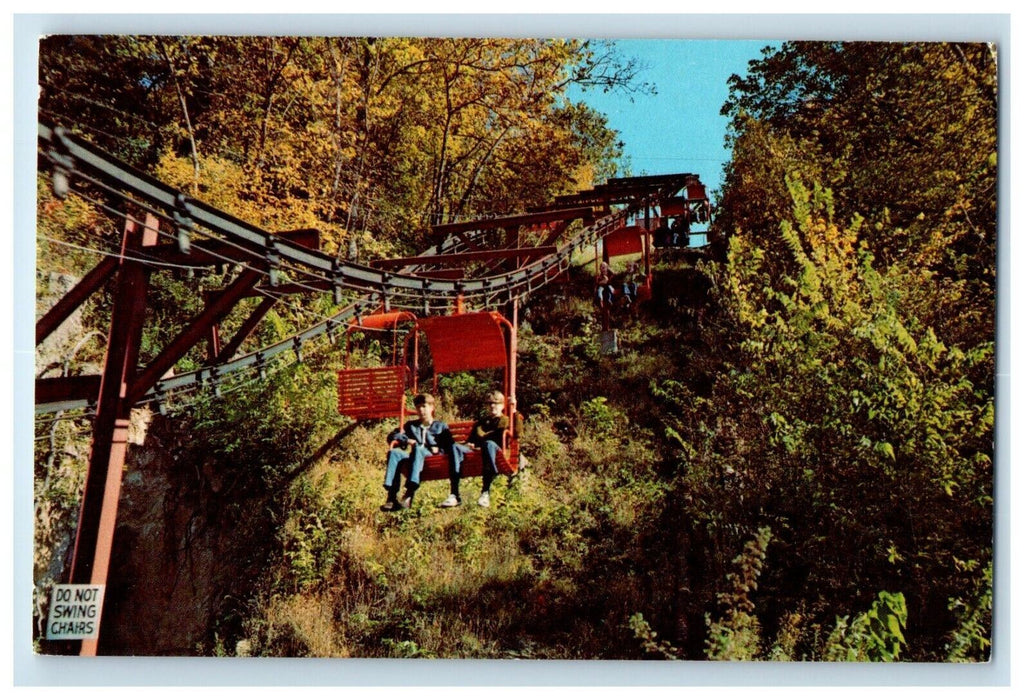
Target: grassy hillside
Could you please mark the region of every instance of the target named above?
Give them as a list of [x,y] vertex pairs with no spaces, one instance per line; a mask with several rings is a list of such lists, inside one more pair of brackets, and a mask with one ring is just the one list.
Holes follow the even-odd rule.
[[[573,286],[555,286],[528,304],[520,334],[520,401],[527,418],[523,444],[528,466],[511,480],[499,479],[490,510],[475,506],[478,480],[463,481],[464,507],[450,510],[435,507],[448,494],[446,481],[424,484],[411,511],[381,514],[384,439],[390,423],[361,427],[341,441],[325,458],[294,481],[279,538],[282,551],[253,603],[262,613],[246,621],[241,631],[247,653],[282,655],[577,658],[635,658],[643,653],[629,622],[633,614],[652,609],[677,588],[662,531],[672,481],[649,393],[651,383],[672,369],[656,349],[672,338],[670,330],[624,318],[624,352],[615,356],[601,356],[587,274],[576,273]],[[439,416],[455,420],[477,382],[453,382],[443,393]]]

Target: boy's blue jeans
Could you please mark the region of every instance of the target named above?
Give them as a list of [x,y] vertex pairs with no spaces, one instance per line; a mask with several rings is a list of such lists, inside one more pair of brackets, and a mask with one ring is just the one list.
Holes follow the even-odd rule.
[[391,448],[388,455],[384,486],[391,495],[396,495],[400,487],[400,465],[403,460],[411,459],[411,474],[407,483],[413,487],[417,487],[425,458],[431,454],[430,450],[420,445],[415,445],[410,455],[406,450],[397,447]]
[[[488,491],[494,478],[498,473],[496,462],[497,455],[501,448],[498,444],[489,440],[482,444],[482,490]],[[450,463],[452,483],[452,493],[456,493],[457,482],[461,471],[461,464],[465,455],[471,452],[472,448],[456,443],[452,449],[452,459]]]

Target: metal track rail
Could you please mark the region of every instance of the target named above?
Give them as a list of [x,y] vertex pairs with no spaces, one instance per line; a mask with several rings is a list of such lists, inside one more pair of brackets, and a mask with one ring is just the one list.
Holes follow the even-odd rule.
[[[180,247],[188,250],[190,234],[199,226],[236,245],[266,266],[273,294],[276,286],[276,270],[285,270],[329,283],[327,291],[355,290],[364,296],[334,315],[279,342],[224,362],[160,380],[138,403],[143,404],[205,384],[217,383],[236,373],[251,368],[263,369],[270,358],[285,352],[299,352],[306,341],[346,328],[350,321],[384,306],[427,314],[445,311],[460,297],[471,306],[485,308],[522,298],[550,282],[568,268],[574,251],[591,245],[670,192],[658,186],[638,199],[586,226],[559,246],[554,254],[542,257],[515,270],[478,278],[453,280],[433,279],[429,270],[420,275],[422,265],[414,265],[392,272],[335,258],[284,239],[191,198],[62,130],[40,123],[37,135],[44,148],[43,156],[67,181],[78,177],[100,183],[118,194],[147,208],[161,210],[180,227]],[[37,414],[89,407],[90,400],[68,400],[36,405]],[[459,237],[449,236],[444,242],[423,252],[421,256],[433,256],[445,252],[460,252],[468,246]]]

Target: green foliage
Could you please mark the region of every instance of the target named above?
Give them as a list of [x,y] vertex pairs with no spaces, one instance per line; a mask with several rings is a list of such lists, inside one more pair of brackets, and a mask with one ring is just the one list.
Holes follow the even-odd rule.
[[309,477],[301,477],[291,488],[291,499],[287,504],[288,509],[285,527],[280,532],[282,554],[288,563],[290,584],[300,590],[325,581],[335,563],[341,548],[350,505],[347,500],[338,496],[325,502],[322,496],[326,488],[324,478],[321,484],[315,484]]
[[746,660],[760,657],[762,641],[759,623],[754,614],[755,607],[748,595],[757,589],[772,531],[766,526],[758,531],[756,538],[746,544],[743,553],[733,561],[740,569],[727,575],[729,589],[718,596],[718,601],[724,612],[718,620],[712,621],[707,618],[709,633],[706,651],[708,658],[714,660]]
[[[945,344],[906,301],[915,297],[922,278],[897,265],[879,272],[858,236],[865,223],[855,217],[846,229],[835,224],[830,192],[817,183],[807,190],[791,179],[787,183],[793,202],[792,219],[782,225],[781,240],[795,267],[774,279],[740,238],[731,242],[727,267],[719,280],[726,292],[726,313],[738,324],[744,371],[730,375],[724,385],[734,398],[720,410],[753,432],[734,451],[747,466],[738,474],[748,495],[770,492],[778,511],[789,519],[794,552],[801,560],[820,559],[810,580],[819,579],[827,592],[837,586],[872,585],[878,559],[905,574],[896,585],[907,585],[907,598],[941,586],[956,552],[979,559],[990,543],[991,501],[990,453],[993,421],[991,386],[975,386],[970,377],[985,374],[992,353],[990,342],[967,350]],[[899,512],[922,513],[916,522],[899,519]],[[758,496],[755,507],[765,508],[766,499]],[[808,522],[822,523],[818,530],[809,530]],[[834,551],[834,559],[816,553]]]
[[[748,77],[731,77],[731,95],[722,112],[732,117],[731,135],[735,147],[719,212],[728,232],[738,230],[759,240],[774,235],[789,206],[784,177],[821,180],[834,188],[838,198],[873,223],[862,235],[878,266],[891,264],[935,271],[935,278],[923,282],[940,288],[922,300],[957,301],[955,315],[941,313],[941,304],[917,313],[939,328],[939,336],[949,343],[978,344],[988,338],[981,319],[991,315],[994,298],[997,132],[997,57],[994,45],[944,43],[790,42],[751,65]],[[948,288],[958,286],[957,297]]]
[[901,594],[881,591],[868,612],[858,616],[850,624],[847,618],[840,618],[825,645],[824,659],[831,661],[896,661],[900,658],[905,641],[902,630],[906,628],[907,614],[905,599]]
[[274,483],[301,467],[309,457],[337,428],[335,376],[320,361],[320,356],[312,354],[304,364],[292,363],[285,357],[279,358],[267,381],[244,384],[238,391],[228,391],[221,396],[203,394],[185,411],[175,413],[180,419],[188,421],[196,438],[204,443],[212,456],[232,469],[245,469],[250,479],[256,476]]
[[434,658],[433,654],[427,650],[420,647],[416,642],[409,640],[395,641],[394,639],[386,638],[382,640],[388,656],[392,658]]
[[984,569],[981,578],[974,583],[973,596],[970,602],[957,598],[950,600],[949,607],[959,618],[959,626],[952,632],[947,647],[949,661],[980,661],[989,656],[991,648],[991,629],[993,602],[993,569],[990,563]]
[[500,390],[501,382],[500,372],[494,371],[483,371],[479,372],[461,372],[445,375],[440,378],[439,387],[442,403],[454,410],[457,418],[473,419],[483,413],[484,400],[490,391]]
[[[726,241],[727,264],[705,266],[715,285],[716,313],[701,331],[724,361],[709,397],[679,399],[680,386],[655,382],[652,393],[671,410],[667,433],[692,465],[693,482],[713,514],[707,526],[717,562],[729,555],[719,536],[771,522],[778,564],[763,575],[774,595],[756,594],[758,617],[782,624],[770,653],[821,656],[826,652],[794,633],[802,619],[853,640],[844,646],[865,658],[898,658],[888,601],[849,623],[838,624],[832,614],[888,589],[916,604],[905,652],[915,659],[945,659],[940,639],[959,633],[956,649],[986,659],[989,647],[978,642],[990,603],[968,574],[991,561],[993,392],[996,104],[994,48],[989,45],[789,42],[752,64],[748,77],[732,77],[728,104],[734,158],[728,166],[716,225]],[[959,619],[971,621],[968,635],[948,627],[948,599]],[[699,417],[686,430],[672,418],[684,413]]]
[[608,404],[608,399],[602,395],[581,404],[580,409],[585,429],[590,432],[605,435],[610,435],[621,425],[626,423],[619,410],[614,408]]
[[640,640],[643,649],[648,653],[669,660],[675,660],[679,658],[679,650],[665,641],[661,640],[645,619],[641,613],[636,613],[630,617],[628,624],[635,637]]

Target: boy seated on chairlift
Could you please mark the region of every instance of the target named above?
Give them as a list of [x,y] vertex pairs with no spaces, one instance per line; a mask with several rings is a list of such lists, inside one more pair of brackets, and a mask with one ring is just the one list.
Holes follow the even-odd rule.
[[596,284],[595,299],[600,306],[611,306],[614,300],[614,288],[612,284],[614,275],[612,270],[607,262],[601,262],[599,268],[596,278]]
[[657,227],[652,234],[652,239],[656,248],[665,248],[670,246],[673,232],[669,226],[666,217],[662,217]]
[[631,262],[628,266],[623,279],[623,301],[626,306],[632,306],[636,301],[639,288],[642,278],[639,267],[637,262]]
[[[388,452],[384,487],[387,491],[387,499],[380,509],[384,511],[392,511],[411,508],[414,495],[420,484],[420,476],[426,457],[443,452],[449,456],[453,468],[454,440],[446,423],[434,419],[435,401],[433,396],[426,394],[418,394],[413,401],[420,418],[405,422],[403,427],[390,433],[387,439],[392,448]],[[411,469],[402,498],[398,500],[401,478],[401,463],[410,459]]]
[[[486,412],[473,426],[469,435],[469,443],[481,450],[482,466],[481,493],[477,501],[478,505],[485,508],[490,506],[489,488],[498,473],[497,456],[503,450],[505,432],[509,427],[509,418],[504,414],[505,398],[501,391],[494,391],[488,394],[486,401]],[[462,505],[459,491],[461,463],[465,455],[472,451],[470,447],[456,443],[453,447],[453,456],[450,462],[450,495],[439,506],[445,508]]]
[[685,222],[684,216],[675,216],[672,228],[672,247],[684,247],[688,244],[689,230]]

